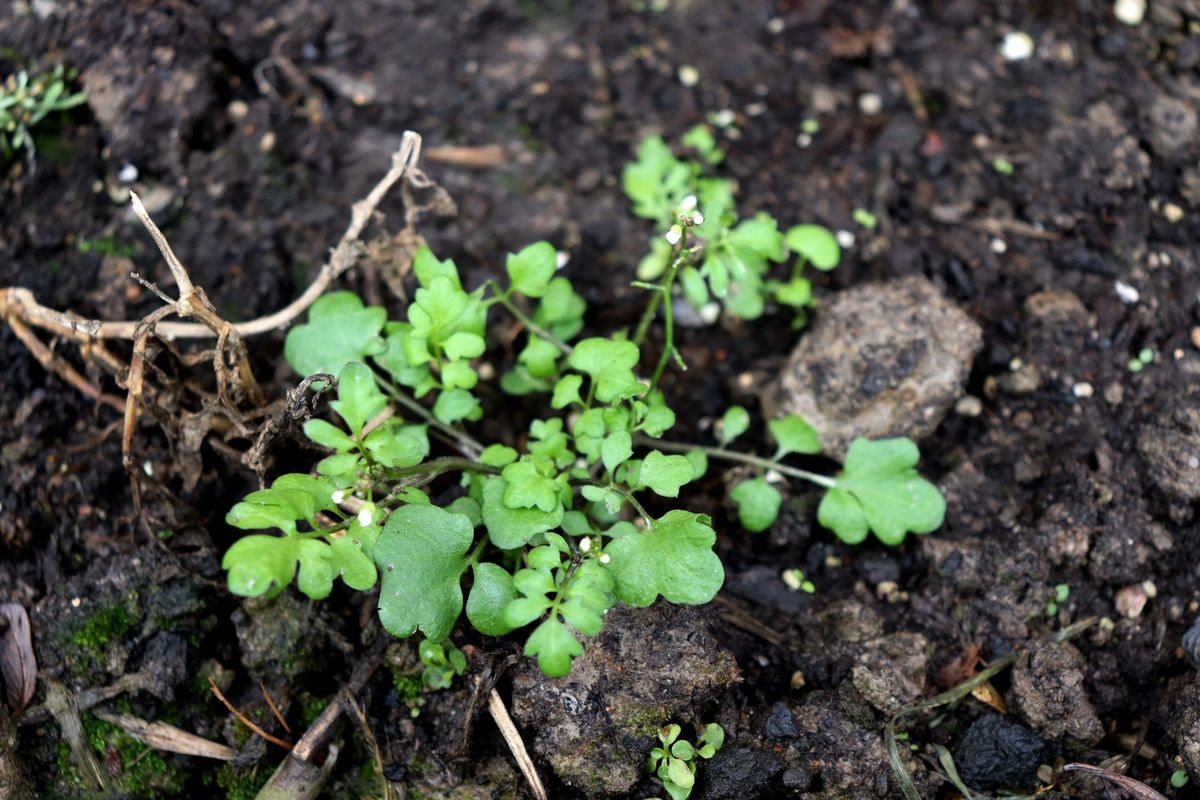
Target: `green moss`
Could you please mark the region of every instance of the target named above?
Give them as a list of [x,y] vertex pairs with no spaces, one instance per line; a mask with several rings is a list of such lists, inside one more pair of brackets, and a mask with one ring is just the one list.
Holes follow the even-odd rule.
[[71,643],[86,651],[96,652],[115,639],[119,640],[132,626],[132,622],[127,611],[122,606],[111,606],[99,610],[81,624],[70,637]]
[[[127,734],[117,726],[85,714],[82,720],[85,734],[90,745],[103,763],[111,768],[120,767],[115,782],[122,793],[135,800],[147,800],[181,793],[184,783],[184,776],[176,762]],[[68,744],[60,743],[57,757],[60,781],[67,787],[82,788],[82,781],[71,760]]]
[[400,699],[407,703],[417,699],[421,696],[423,689],[422,672],[403,673],[398,670],[393,669],[392,674],[394,686]]
[[312,725],[328,705],[330,701],[326,698],[312,698],[303,704],[301,711],[301,717],[303,722],[306,727]]
[[[270,777],[269,771],[257,768],[247,771],[236,771],[228,764],[223,764],[216,773],[216,782],[229,800],[253,800]],[[205,776],[205,782],[210,783],[212,774]]]

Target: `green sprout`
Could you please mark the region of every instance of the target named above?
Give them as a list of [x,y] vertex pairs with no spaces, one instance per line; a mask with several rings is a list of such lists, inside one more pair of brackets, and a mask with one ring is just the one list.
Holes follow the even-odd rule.
[[52,113],[70,109],[86,102],[86,96],[83,92],[67,93],[67,82],[72,78],[60,64],[54,70],[31,76],[23,70],[11,75],[0,84],[0,153],[9,158],[23,148],[27,150],[29,158],[33,158],[35,147],[31,130]]
[[425,688],[431,690],[448,689],[455,676],[460,676],[465,672],[467,664],[464,654],[449,639],[440,644],[424,638],[418,647],[418,654],[425,668],[422,674],[422,682]]
[[683,729],[677,724],[668,724],[658,731],[659,746],[652,750],[647,761],[647,771],[656,776],[673,800],[684,800],[690,796],[695,783],[697,758],[710,759],[722,748],[725,738],[724,728],[715,723],[709,723],[695,744],[679,737]]
[[855,208],[852,213],[852,218],[854,222],[863,227],[872,230],[876,228],[878,223],[877,217],[866,209],[860,208]]
[[1179,789],[1185,786],[1189,780],[1188,772],[1184,769],[1177,769],[1170,775],[1170,783],[1173,788]]
[[1070,591],[1069,585],[1065,583],[1055,584],[1053,597],[1047,602],[1046,611],[1047,616],[1052,617],[1056,616],[1060,605],[1066,602],[1069,597]]
[[1153,362],[1156,356],[1155,351],[1147,347],[1141,349],[1136,356],[1128,362],[1128,370],[1133,373],[1139,373],[1147,366]]
[[995,157],[992,162],[992,167],[995,172],[1000,175],[1009,176],[1013,174],[1015,170],[1013,163],[1007,159],[1002,157]]

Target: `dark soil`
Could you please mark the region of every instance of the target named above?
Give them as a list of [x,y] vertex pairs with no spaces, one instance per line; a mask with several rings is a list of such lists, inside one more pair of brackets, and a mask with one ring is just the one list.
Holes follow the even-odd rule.
[[[0,71],[62,62],[78,70],[90,102],[41,129],[37,165],[2,165],[0,284],[27,287],[46,305],[104,319],[137,319],[158,304],[126,277],[131,269],[169,286],[169,274],[125,202],[124,166],[193,276],[228,319],[247,319],[278,308],[304,288],[408,128],[422,133],[427,147],[500,145],[503,162],[477,169],[426,159],[425,170],[457,200],[459,215],[421,226],[437,254],[455,259],[473,286],[500,270],[504,254],[542,238],[571,253],[567,273],[589,302],[588,326],[601,333],[636,321],[645,296],[629,283],[650,231],[628,213],[618,176],[639,140],[653,131],[673,138],[718,110],[735,113],[722,171],[739,181],[739,209],[853,231],[858,239],[821,293],[876,280],[923,274],[984,329],[966,390],[983,403],[950,415],[921,443],[923,472],[939,482],[950,505],[943,529],[897,548],[843,546],[815,523],[814,495],[797,488],[774,528],[758,537],[741,530],[716,478],[685,504],[715,516],[728,581],[718,603],[685,618],[733,653],[743,679],[694,711],[726,726],[728,752],[703,768],[695,797],[901,797],[881,739],[888,697],[925,698],[971,674],[945,668],[971,651],[985,664],[1019,650],[1017,665],[993,679],[1008,714],[970,698],[928,728],[929,717],[909,718],[910,770],[923,797],[952,797],[930,745],[947,746],[974,788],[1034,791],[1065,761],[1114,765],[1169,796],[1200,796],[1196,677],[1179,642],[1200,607],[1197,511],[1200,447],[1200,180],[1198,3],[1156,0],[1140,27],[1122,26],[1103,0],[675,2],[661,15],[637,11],[631,2],[279,2],[62,0],[0,9]],[[209,697],[211,675],[235,703],[268,718],[257,684],[261,678],[301,729],[361,662],[382,650],[369,598],[342,592],[317,605],[287,594],[267,610],[226,593],[217,562],[235,536],[221,518],[257,478],[236,459],[246,442],[207,440],[194,485],[173,441],[148,421],[138,429],[137,458],[174,497],[146,491],[140,516],[122,462],[118,417],[45,371],[6,325],[0,327],[0,597],[29,607],[43,673],[81,691],[142,671],[155,679],[115,702],[128,713],[169,722],[241,750],[235,766],[143,752],[87,714],[83,720],[110,771],[133,797],[244,795],[280,760]],[[412,649],[395,645],[362,696],[390,778],[412,796],[511,797],[527,792],[497,732],[466,689],[420,695],[411,685]],[[668,392],[688,413],[672,437],[706,440],[700,425],[778,374],[798,336],[781,315],[756,322],[681,333],[688,372],[671,376]],[[17,751],[40,796],[78,795],[57,726],[22,725]],[[250,342],[255,371],[274,399],[296,384],[281,357],[282,331]],[[374,762],[359,736],[349,732],[327,796],[354,796]],[[343,282],[372,301],[398,307],[377,266],[365,265]],[[1112,786],[1063,776],[1041,797],[1118,797]],[[477,661],[502,669],[512,646],[463,635]],[[1015,29],[1037,41],[1033,58],[1008,63],[996,48]],[[116,396],[123,392],[65,341],[56,350]],[[779,575],[799,566],[818,588],[812,597],[787,591]],[[293,441],[273,451],[277,472],[310,463]],[[553,777],[546,743],[536,747],[554,798],[576,795]],[[1192,785],[1170,789],[1177,754],[1189,760]],[[1055,632],[1094,617],[1068,644],[1049,641]],[[851,222],[858,206],[880,217],[873,231]],[[821,122],[808,147],[796,142],[807,117]],[[1144,347],[1157,357],[1138,373],[1128,363]],[[1045,608],[1060,583],[1070,591],[1053,616]],[[697,86],[681,85],[679,66],[699,69]],[[650,738],[613,746],[648,753]],[[662,791],[643,778],[631,798]]]

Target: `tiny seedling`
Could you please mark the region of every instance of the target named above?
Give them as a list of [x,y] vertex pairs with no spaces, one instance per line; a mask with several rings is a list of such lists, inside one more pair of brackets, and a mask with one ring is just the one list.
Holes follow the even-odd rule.
[[701,736],[694,745],[685,739],[679,738],[682,730],[678,724],[669,724],[660,729],[658,735],[660,745],[652,750],[647,761],[647,770],[659,779],[672,800],[684,800],[689,797],[695,784],[697,759],[710,759],[723,747],[725,736],[723,728],[714,722],[705,726]]
[[1047,616],[1051,617],[1055,617],[1059,611],[1059,607],[1069,598],[1070,592],[1069,584],[1063,583],[1055,584],[1053,597],[1047,602],[1046,611]]
[[1129,371],[1136,374],[1140,372],[1154,361],[1156,355],[1153,349],[1147,347],[1140,350],[1136,356],[1129,361],[1128,366]]
[[854,222],[863,227],[872,230],[876,228],[878,223],[876,215],[863,208],[855,208],[852,213],[852,218]]
[[32,76],[23,70],[11,75],[0,84],[0,153],[9,158],[22,149],[26,149],[31,160],[34,154],[34,142],[31,130],[52,113],[69,109],[84,103],[87,96],[82,92],[68,93],[67,84],[71,77],[60,64],[53,70]]
[[1173,788],[1178,789],[1183,788],[1189,781],[1189,776],[1187,770],[1183,769],[1176,769],[1170,777],[1170,783]]
[[812,581],[807,579],[804,572],[798,568],[793,568],[784,571],[782,574],[782,579],[787,586],[794,591],[802,591],[808,594],[815,594],[815,586]]
[[992,167],[995,172],[1000,175],[1009,176],[1014,173],[1015,168],[1012,162],[1002,157],[996,157],[992,162]]
[[465,672],[467,663],[464,654],[450,640],[439,644],[424,638],[418,647],[418,654],[425,668],[422,674],[422,682],[425,688],[431,690],[448,689],[455,676],[460,676]]

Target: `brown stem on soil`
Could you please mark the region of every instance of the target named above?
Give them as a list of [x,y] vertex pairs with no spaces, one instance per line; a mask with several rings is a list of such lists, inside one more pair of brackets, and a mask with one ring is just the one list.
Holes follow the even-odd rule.
[[105,404],[118,411],[122,410],[125,404],[120,398],[101,392],[67,362],[59,358],[25,325],[18,318],[14,317],[8,320],[10,327],[16,336],[47,371],[56,374],[81,393],[96,402]]
[[211,676],[209,682],[211,691],[226,707],[234,716],[253,732],[265,740],[289,751],[293,750],[293,745],[265,731],[242,713],[228,701]]
[[276,718],[287,733],[291,735],[292,731],[284,718],[279,709],[271,697],[266,687],[264,682],[260,680],[260,690],[270,709]]
[[501,732],[530,787],[537,800],[547,800],[548,796],[520,735],[499,694],[493,688],[489,694],[488,710]]

